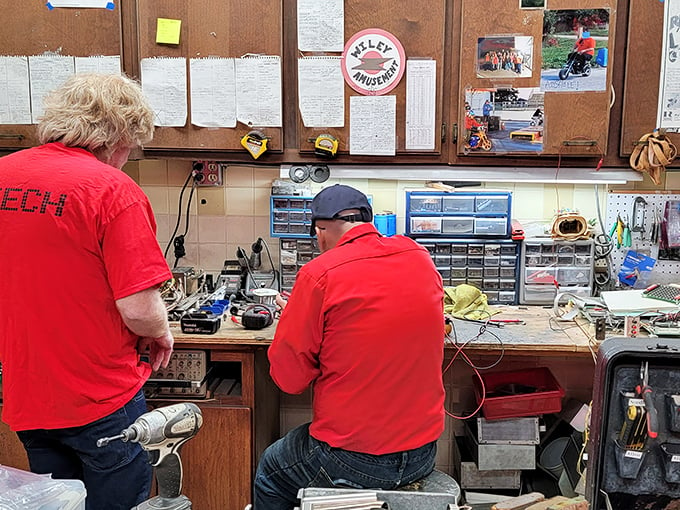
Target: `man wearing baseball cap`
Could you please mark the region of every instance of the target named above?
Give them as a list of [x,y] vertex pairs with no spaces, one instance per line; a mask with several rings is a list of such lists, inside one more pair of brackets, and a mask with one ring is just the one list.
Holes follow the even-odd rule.
[[269,447],[261,457],[255,479],[254,510],[290,510],[295,506],[298,489],[306,487],[346,487],[390,490],[413,482],[429,474],[435,466],[436,442],[444,429],[444,391],[441,372],[443,357],[443,286],[427,250],[405,236],[383,237],[372,224],[373,211],[364,193],[346,185],[333,185],[318,193],[312,203],[312,235],[317,235],[321,255],[304,265],[299,272],[288,302],[279,301],[284,308],[269,354],[271,377],[282,390],[295,395],[313,387],[313,422],[297,427]]

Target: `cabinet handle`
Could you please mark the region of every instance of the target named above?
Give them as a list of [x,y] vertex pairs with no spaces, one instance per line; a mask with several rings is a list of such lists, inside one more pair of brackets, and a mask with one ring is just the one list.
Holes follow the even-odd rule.
[[24,139],[25,138],[24,135],[20,134],[0,134],[0,139],[17,139],[20,141]]

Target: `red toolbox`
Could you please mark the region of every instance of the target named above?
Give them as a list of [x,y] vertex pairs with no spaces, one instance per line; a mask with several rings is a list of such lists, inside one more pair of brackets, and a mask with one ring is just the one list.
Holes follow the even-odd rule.
[[548,368],[541,367],[515,371],[486,373],[481,375],[484,385],[485,393],[478,378],[474,376],[474,387],[477,405],[484,399],[482,410],[484,417],[489,420],[557,413],[561,411],[561,403],[565,393]]

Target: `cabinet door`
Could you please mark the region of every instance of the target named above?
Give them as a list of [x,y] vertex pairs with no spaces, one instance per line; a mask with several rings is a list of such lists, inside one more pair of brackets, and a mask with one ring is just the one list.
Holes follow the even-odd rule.
[[[441,136],[444,71],[445,26],[447,9],[445,0],[430,1],[425,5],[420,0],[405,0],[397,3],[391,2],[376,2],[368,0],[355,0],[344,4],[344,26],[345,42],[349,41],[353,35],[363,30],[379,28],[392,34],[400,41],[404,49],[406,60],[413,59],[435,60],[436,65],[435,116],[435,137],[433,150],[406,150],[406,71],[397,86],[385,95],[396,95],[396,151],[400,158],[399,162],[404,162],[404,157],[412,155],[420,162],[434,163],[438,162],[442,149]],[[350,120],[350,97],[362,95],[345,83],[345,122],[343,128],[315,128],[305,127],[298,110],[298,143],[299,151],[304,154],[312,154],[314,149],[314,141],[319,134],[328,133],[338,139],[339,145],[338,152],[345,155],[349,154]],[[370,156],[352,156],[352,160],[375,161],[379,158],[393,163],[393,158]],[[297,75],[294,81],[289,79],[289,83],[297,83]]]
[[[629,156],[635,147],[635,143],[645,134],[652,132],[657,125],[657,117],[659,94],[658,78],[661,70],[662,50],[664,43],[663,29],[664,21],[664,2],[646,2],[642,0],[631,0],[629,10],[628,41],[626,55],[626,64],[623,100],[623,116],[621,124],[621,140],[619,150],[621,156]],[[680,143],[680,133],[667,133],[676,146]]]
[[[234,1],[206,0],[138,0],[138,19],[139,59],[154,57],[182,57],[187,59],[187,80],[189,81],[189,59],[204,57],[224,57],[237,58],[249,54],[282,56],[282,2],[264,0]],[[236,150],[246,153],[239,140],[251,130],[248,126],[237,124],[237,128],[205,128],[192,125],[190,115],[186,125],[180,128],[172,127],[160,127],[156,129],[153,141],[145,145],[145,149],[190,149]],[[157,18],[181,20],[179,44],[175,45],[156,43]],[[267,148],[279,152],[283,146],[283,128],[268,127],[261,130],[269,138]]]
[[[453,28],[452,55],[459,55],[457,65],[453,63],[453,70],[459,72],[459,81],[456,88],[452,88],[451,113],[452,122],[457,123],[457,151],[451,151],[450,163],[460,163],[467,154],[477,157],[490,154],[503,157],[508,153],[525,157],[540,155],[588,155],[599,156],[606,152],[611,94],[610,89],[615,50],[616,0],[582,0],[576,10],[568,0],[551,0],[545,2],[545,9],[522,9],[520,1],[490,0],[481,11],[477,0],[462,0],[460,10],[460,35]],[[565,41],[576,41],[576,32],[562,22],[550,21],[555,11],[572,11],[578,16],[579,9],[609,9],[607,46],[609,58],[608,67],[593,70],[593,80],[598,75],[597,84],[577,82],[584,77],[571,75],[564,83],[557,78],[556,62],[548,63],[543,54],[543,43],[549,44],[548,37],[544,37],[544,23],[559,31],[554,44],[562,47]],[[493,93],[495,105],[492,114],[496,121],[487,121],[486,132],[491,131],[498,141],[477,146],[466,147],[466,90],[476,91],[481,96]],[[520,74],[512,67],[505,67],[497,55],[510,54],[511,58],[505,58],[506,66],[514,57],[517,47],[524,48]],[[514,146],[511,142],[513,138],[542,142],[541,152]],[[540,129],[528,121],[542,101],[544,116]],[[482,106],[472,100],[471,108],[477,121],[483,118]],[[546,78],[541,91],[541,75],[546,66]],[[503,143],[506,139],[510,140],[506,148]]]
[[[31,56],[52,53],[67,56],[90,56],[95,55],[120,56],[122,52],[121,43],[121,10],[118,2],[113,10],[93,8],[57,8],[50,10],[43,1],[25,1],[20,3],[4,2],[0,10],[3,25],[0,31],[0,47],[4,56]],[[23,148],[37,145],[35,125],[0,125],[0,148]]]
[[194,508],[204,510],[242,510],[251,501],[252,463],[251,409],[243,407],[211,407],[200,405],[203,415],[203,425],[196,437],[185,444],[181,454],[184,477],[183,492],[191,501]]
[[[0,465],[3,465],[24,470],[29,470],[28,460],[24,449],[15,432],[11,431],[8,425],[0,421]],[[0,413],[2,410],[2,405],[0,405]]]

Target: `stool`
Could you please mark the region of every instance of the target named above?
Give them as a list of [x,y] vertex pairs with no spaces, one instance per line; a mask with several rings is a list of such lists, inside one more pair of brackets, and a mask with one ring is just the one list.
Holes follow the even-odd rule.
[[392,491],[365,489],[366,490],[337,488],[304,488],[299,491],[298,496],[302,505],[305,497],[325,496],[356,493],[375,492],[379,500],[388,502],[390,510],[458,510],[457,503],[460,497],[460,488],[456,481],[448,475],[435,469],[427,476],[415,482]]

